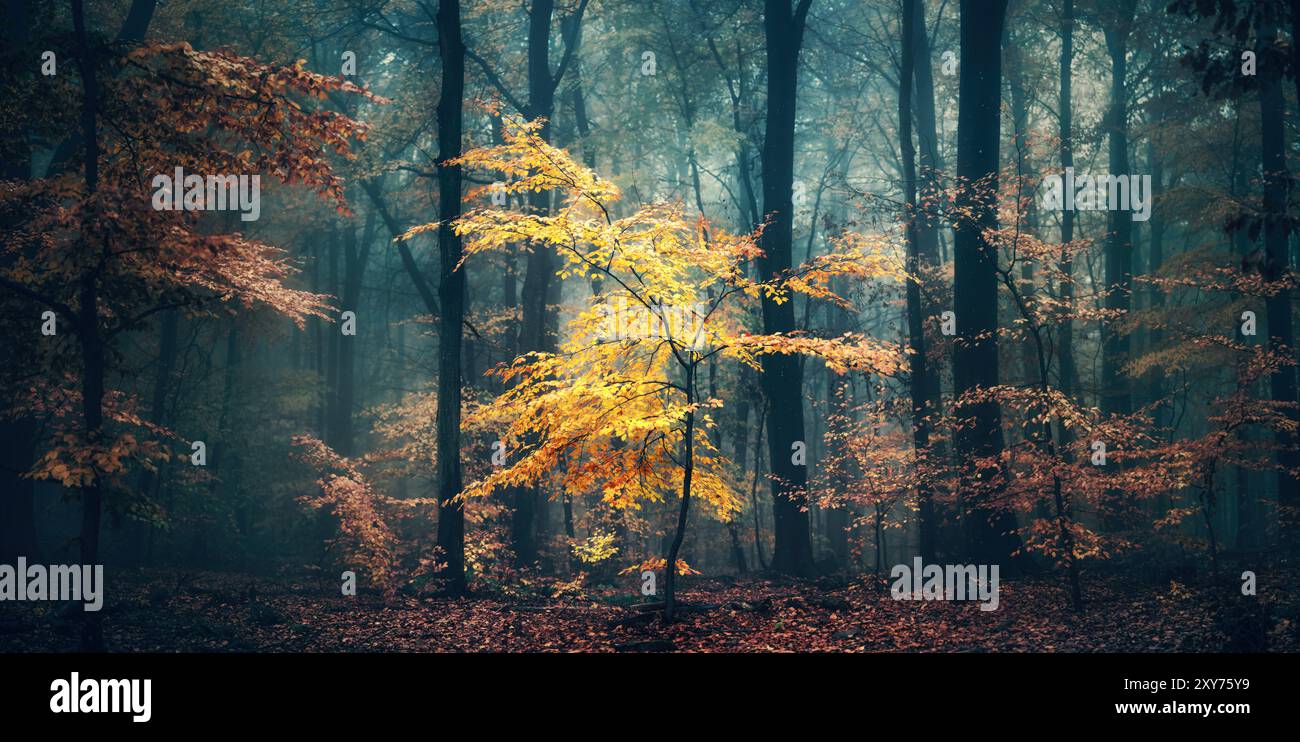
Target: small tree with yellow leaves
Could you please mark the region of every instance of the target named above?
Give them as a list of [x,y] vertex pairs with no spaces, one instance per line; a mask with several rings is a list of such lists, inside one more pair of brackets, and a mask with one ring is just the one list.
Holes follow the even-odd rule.
[[[706,434],[722,401],[701,393],[698,370],[713,358],[727,358],[761,371],[759,360],[763,354],[800,354],[820,357],[838,373],[852,369],[890,376],[900,370],[905,356],[898,345],[852,334],[830,338],[801,334],[754,335],[744,332],[746,314],[761,296],[787,302],[795,291],[829,301],[842,301],[827,289],[833,275],[882,276],[895,270],[891,262],[865,249],[832,253],[767,283],[748,279],[747,263],[760,255],[753,235],[730,235],[686,214],[679,204],[651,204],[623,218],[614,218],[611,205],[621,197],[618,188],[540,138],[538,122],[507,121],[503,144],[470,151],[458,159],[464,167],[505,174],[507,193],[554,191],[560,198],[555,214],[543,215],[487,206],[468,210],[454,225],[465,241],[465,257],[523,242],[532,250],[553,249],[561,256],[560,277],[583,276],[606,286],[569,320],[565,340],[555,353],[528,353],[493,371],[509,385],[502,395],[468,413],[466,423],[506,430],[502,438],[514,462],[467,486],[461,497],[485,496],[497,490],[550,478],[566,492],[600,491],[602,502],[611,508],[632,508],[673,495],[680,497],[676,528],[665,559],[665,622],[674,619],[676,576],[692,498],[705,502],[724,522],[740,509],[740,499],[728,475],[729,463]],[[411,230],[403,238],[437,228],[431,223]],[[467,200],[483,199],[485,188],[467,194]]]

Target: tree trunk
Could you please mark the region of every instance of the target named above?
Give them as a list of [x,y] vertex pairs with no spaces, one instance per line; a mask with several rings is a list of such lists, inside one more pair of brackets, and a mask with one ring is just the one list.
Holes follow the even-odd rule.
[[[99,446],[102,425],[105,378],[105,353],[98,320],[98,276],[92,271],[83,275],[80,280],[77,330],[81,346],[82,374],[81,378],[82,412],[86,445]],[[82,0],[72,0],[72,13],[79,54],[77,60],[83,87],[81,118],[85,198],[88,203],[97,192],[98,178],[97,93],[96,64],[93,50],[88,39]],[[102,485],[97,472],[91,482],[81,488],[82,506],[82,521],[80,533],[80,555],[81,565],[97,565],[102,507]],[[103,651],[103,639],[99,612],[85,612],[81,636],[81,650],[86,651]],[[81,239],[89,239],[92,215],[83,216]]]
[[[1262,172],[1264,181],[1264,231],[1266,262],[1266,278],[1271,281],[1288,280],[1291,272],[1288,238],[1287,214],[1289,183],[1287,168],[1284,122],[1284,101],[1280,86],[1281,74],[1275,65],[1263,65],[1259,75],[1260,95]],[[1281,290],[1266,298],[1269,352],[1294,356],[1295,349],[1290,290]],[[1300,481],[1288,471],[1300,467],[1300,454],[1296,450],[1296,435],[1280,430],[1275,436],[1278,447],[1277,464],[1286,469],[1277,471],[1278,504],[1284,508],[1300,505]],[[1273,401],[1291,404],[1284,412],[1293,422],[1300,418],[1294,405],[1297,399],[1296,368],[1285,364],[1270,376],[1270,389]],[[1276,42],[1276,21],[1266,13],[1258,29],[1259,56],[1264,59]]]
[[437,113],[439,152],[437,175],[439,187],[439,224],[438,235],[440,262],[439,370],[436,419],[437,484],[439,505],[438,546],[444,566],[440,574],[448,594],[461,595],[466,592],[464,546],[465,524],[463,504],[457,499],[463,486],[460,452],[462,327],[465,313],[466,275],[460,264],[462,254],[461,241],[453,230],[453,221],[461,215],[461,167],[447,162],[461,154],[465,52],[462,38],[459,0],[441,0],[437,11],[442,77]]
[[[1126,0],[1120,4],[1119,16],[1105,30],[1105,39],[1111,62],[1111,81],[1109,110],[1107,114],[1109,171],[1114,177],[1128,174],[1127,103],[1126,75],[1128,42],[1134,11],[1134,0]],[[1131,212],[1116,209],[1111,203],[1108,229],[1109,235],[1105,250],[1105,308],[1129,314],[1133,305],[1131,298],[1133,251]],[[1109,414],[1128,414],[1132,408],[1130,383],[1123,376],[1123,368],[1130,356],[1130,337],[1127,332],[1115,330],[1116,320],[1107,320],[1102,327],[1102,377],[1101,410]]]
[[25,556],[32,562],[39,558],[35,525],[35,481],[22,476],[34,466],[37,428],[36,420],[28,415],[16,419],[0,422],[0,563],[13,563],[18,556]]
[[[1252,485],[1258,482],[1260,473],[1252,471],[1249,466],[1239,463],[1234,466],[1234,480],[1237,503],[1238,523],[1235,537],[1237,550],[1254,550],[1262,545],[1265,532],[1265,519],[1262,512],[1262,487]],[[1244,200],[1249,190],[1248,174],[1256,170],[1255,164],[1244,160],[1241,134],[1242,102],[1239,97],[1234,102],[1234,120],[1232,162],[1232,177],[1229,194],[1235,200]],[[1231,233],[1234,254],[1237,260],[1244,261],[1252,250],[1252,242],[1247,229],[1239,228]],[[1235,371],[1237,387],[1239,391],[1248,378],[1244,373],[1247,359],[1241,359]],[[1169,508],[1168,496],[1162,492],[1157,501],[1157,512],[1164,514]],[[1246,429],[1238,434],[1245,440],[1250,441],[1257,431]],[[1246,337],[1242,341],[1252,346],[1258,342],[1256,338]]]
[[754,454],[754,471],[750,489],[750,498],[753,521],[753,536],[755,547],[756,562],[760,570],[765,570],[769,569],[769,563],[765,556],[762,541],[762,533],[761,514],[757,495],[761,461],[761,451],[763,447],[766,415],[768,411],[764,405],[757,420]]
[[[1157,151],[1155,142],[1148,141],[1148,161],[1151,171],[1152,187],[1150,196],[1153,206],[1149,223],[1149,253],[1147,265],[1147,274],[1154,275],[1159,271],[1164,260],[1164,240],[1167,224],[1155,202],[1160,196],[1164,188],[1164,164]],[[1157,366],[1150,371],[1147,383],[1147,395],[1150,401],[1157,402],[1164,397],[1165,378],[1163,369]],[[1158,348],[1164,342],[1164,331],[1159,326],[1151,327],[1148,340],[1152,349]],[[1165,304],[1165,292],[1156,288],[1150,292],[1151,307],[1157,310]],[[1157,425],[1166,425],[1166,407],[1162,404],[1154,412]]]
[[[34,418],[25,415],[0,420],[0,562],[13,563],[18,556],[26,556],[32,561],[39,559],[35,523],[35,482],[21,475],[31,470],[35,462],[35,445],[38,426]],[[1,31],[6,42],[16,48],[26,45],[30,37],[31,15],[27,0],[12,0],[6,5],[5,26]],[[7,127],[3,136],[18,138],[21,150],[15,156],[5,158],[0,175],[3,179],[26,180],[31,177],[31,151],[26,130],[13,131]],[[15,409],[23,390],[16,385],[5,394],[6,408]]]
[[[79,321],[82,350],[82,411],[87,445],[99,446],[103,421],[103,406],[105,379],[105,354],[99,331],[97,308],[97,279],[89,275],[83,279],[80,295]],[[93,482],[81,488],[83,510],[80,537],[80,563],[87,566],[99,564],[99,543],[103,490],[97,472]],[[86,612],[82,629],[81,646],[82,651],[102,651],[104,647],[99,612]],[[85,141],[94,142],[93,133]],[[76,5],[80,6],[79,0],[74,0]]]
[[[337,347],[337,368],[335,380],[335,397],[331,417],[331,445],[341,456],[350,457],[355,454],[354,409],[356,405],[355,360],[359,336],[342,335],[339,327],[335,327]],[[359,244],[356,233],[351,224],[345,226],[343,243],[344,271],[341,294],[341,310],[357,312],[359,325],[359,309],[361,290],[375,229],[376,215],[372,208],[367,216]]]
[[[529,28],[527,60],[529,99],[525,116],[531,120],[543,117],[548,120],[539,133],[542,139],[549,142],[551,137],[551,120],[554,110],[555,80],[550,69],[549,52],[554,0],[535,0],[529,11]],[[537,244],[528,254],[521,296],[522,321],[519,339],[520,353],[550,350],[548,300],[553,294],[552,282],[557,281],[554,257],[549,247]],[[539,555],[537,529],[537,516],[540,494],[536,486],[522,485],[512,489],[511,496],[513,500],[512,539],[517,567],[533,566]],[[535,214],[544,215],[550,212],[550,193],[542,191],[529,194],[529,207]]]
[[[1024,76],[1024,52],[1019,34],[1007,28],[1005,32],[1004,56],[1009,69],[1007,77],[1011,103],[1011,118],[1013,129],[1011,140],[1015,165],[1014,175],[1017,181],[1014,185],[1014,195],[1020,199],[1024,214],[1020,229],[1032,236],[1038,236],[1038,215],[1034,191],[1038,179],[1029,156],[1030,139],[1029,120],[1030,91]],[[1022,382],[1027,387],[1037,386],[1038,370],[1035,340],[1024,336],[1019,342]],[[1033,262],[1021,252],[1017,257],[1020,261],[1020,273],[1021,291],[1028,295],[1034,293],[1034,277]],[[1026,437],[1032,437],[1034,425],[1025,430]]]
[[[915,215],[920,257],[929,265],[940,265],[939,232],[943,162],[939,152],[937,133],[935,97],[931,51],[925,22],[924,1],[918,0],[914,5],[912,39],[913,47],[914,113],[920,165],[919,179],[920,201],[925,207]],[[938,404],[938,375],[934,375],[935,392],[929,398]],[[922,304],[926,316],[932,315],[929,305],[923,293]]]
[[674,536],[666,555],[665,574],[665,604],[664,623],[674,621],[676,597],[675,592],[678,554],[682,544],[686,530],[691,499],[694,462],[694,451],[693,440],[695,420],[695,413],[693,409],[695,402],[696,368],[693,361],[686,369],[686,411],[683,451],[683,475],[680,506]]
[[[1006,11],[1006,0],[987,2],[961,0],[961,46],[957,176],[959,181],[956,207],[967,216],[956,224],[954,248],[954,308],[959,339],[954,351],[954,386],[957,397],[998,384],[998,341],[997,247],[987,241],[984,231],[997,228],[995,201],[999,162],[1002,27]],[[983,564],[1007,563],[1020,544],[1013,513],[990,502],[1000,487],[1000,467],[977,464],[977,459],[996,458],[1003,452],[1000,408],[996,402],[962,403],[956,412],[965,422],[955,434],[955,444],[965,472],[966,526],[972,555]]]
[[[152,397],[149,410],[149,421],[156,426],[166,425],[166,402],[178,352],[179,311],[173,309],[163,312],[159,336],[159,353]],[[152,559],[152,549],[155,525],[146,523],[136,531],[139,542],[136,546],[139,562],[144,563]],[[155,489],[159,481],[158,473],[148,468],[142,468],[137,485],[137,497],[155,499]]]
[[[339,323],[333,323],[328,327],[324,351],[325,355],[323,398],[320,402],[320,413],[319,426],[322,438],[330,447],[335,447],[337,443],[333,436],[338,394],[339,350],[341,336]],[[337,297],[341,294],[338,263],[339,251],[339,228],[329,229],[328,248],[328,279],[327,292],[332,296]]]
[[[927,360],[921,287],[923,260],[921,255],[917,207],[917,190],[915,149],[912,139],[912,81],[915,68],[915,0],[904,0],[902,14],[902,49],[899,94],[899,134],[903,165],[904,223],[906,238],[908,271],[913,277],[907,282],[906,295],[910,356],[913,444],[919,461],[928,453],[934,399],[937,395],[938,379]],[[917,488],[919,552],[925,562],[935,561],[935,520],[931,489],[922,478]]]
[[[243,364],[238,323],[231,321],[226,341],[223,388],[217,423],[215,439],[209,438],[208,470],[214,475],[209,482],[209,494],[215,501],[219,488],[224,487],[228,496],[235,492],[239,482],[240,460],[233,443],[241,438],[233,432],[231,420],[234,412],[237,391],[239,387],[239,368]],[[199,520],[196,524],[191,554],[193,561],[202,564],[208,561],[207,521]],[[335,530],[337,522],[329,512],[321,511],[316,524],[320,532],[319,542],[324,543]]]
[[[762,162],[763,180],[763,212],[769,221],[761,236],[760,274],[763,281],[779,281],[790,269],[792,260],[794,136],[796,112],[798,59],[809,0],[802,0],[792,15],[789,0],[766,0],[764,25],[767,43],[767,120]],[[793,464],[792,451],[796,443],[805,444],[802,365],[797,357],[790,355],[764,355],[762,383],[766,398],[768,446],[771,465],[775,544],[771,567],[778,572],[810,577],[814,571],[807,510],[806,466]],[[776,303],[765,295],[762,302],[763,329],[765,333],[789,333],[796,329],[793,302]]]
[[[1058,105],[1060,148],[1060,160],[1063,168],[1073,168],[1072,130],[1072,89],[1073,33],[1074,17],[1073,0],[1062,0],[1060,72],[1060,84]],[[1061,322],[1058,346],[1059,366],[1058,386],[1062,394],[1068,397],[1074,393],[1076,374],[1073,347],[1073,328],[1070,314],[1074,308],[1073,261],[1071,255],[1063,251],[1060,269],[1065,277],[1059,289],[1067,317]],[[1061,241],[1063,245],[1074,240],[1074,211],[1063,210],[1061,216]],[[1069,432],[1063,431],[1063,441],[1068,440]]]

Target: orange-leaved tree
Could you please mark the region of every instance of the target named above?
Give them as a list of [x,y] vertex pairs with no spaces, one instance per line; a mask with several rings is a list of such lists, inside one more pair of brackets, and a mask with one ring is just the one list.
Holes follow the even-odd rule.
[[[268,308],[302,325],[306,316],[323,316],[324,297],[289,287],[286,282],[297,271],[282,250],[237,232],[202,213],[224,202],[204,203],[218,190],[228,208],[235,193],[228,180],[252,175],[311,187],[346,213],[341,181],[333,172],[329,155],[350,156],[350,142],[365,135],[365,125],[311,104],[333,90],[371,96],[351,83],[291,67],[269,66],[227,51],[196,51],[187,44],[147,44],[128,51],[96,42],[87,32],[80,2],[73,2],[78,80],[80,121],[66,136],[80,143],[81,168],[38,180],[5,182],[0,190],[0,207],[5,214],[0,286],[20,299],[55,315],[60,332],[54,336],[69,376],[45,380],[49,386],[65,386],[80,408],[78,417],[62,421],[64,433],[31,475],[56,480],[77,492],[82,499],[81,560],[88,565],[97,561],[100,521],[106,494],[117,494],[113,485],[130,462],[167,457],[131,429],[129,411],[114,411],[109,383],[118,339],[164,311],[178,308],[195,314],[239,306]],[[209,183],[205,189],[184,184],[184,209],[159,208],[156,178],[179,169]],[[82,645],[94,648],[101,643],[97,622],[88,621]]]

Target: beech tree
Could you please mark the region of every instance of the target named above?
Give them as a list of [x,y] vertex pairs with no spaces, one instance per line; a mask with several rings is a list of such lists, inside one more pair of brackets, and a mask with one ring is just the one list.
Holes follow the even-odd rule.
[[[53,311],[76,343],[68,359],[77,381],[67,392],[81,410],[39,460],[34,475],[77,489],[82,501],[81,562],[96,564],[104,496],[116,494],[114,484],[132,459],[148,465],[168,455],[127,403],[104,386],[115,341],[160,312],[177,307],[196,312],[238,305],[267,307],[301,324],[306,316],[323,314],[322,297],[284,285],[293,268],[280,250],[235,233],[211,234],[198,230],[198,212],[155,209],[141,179],[179,167],[192,173],[260,172],[315,188],[343,211],[342,189],[320,147],[347,154],[350,140],[364,135],[365,126],[337,114],[304,110],[291,96],[323,96],[330,88],[365,94],[353,85],[292,68],[274,68],[225,52],[197,52],[187,45],[145,45],[114,58],[90,41],[80,3],[74,3],[81,91],[80,135],[84,152],[80,179],[38,179],[5,192],[11,203],[40,204],[22,225],[28,238],[9,241],[1,285],[43,309]],[[98,623],[88,620],[85,647],[100,646]],[[229,140],[210,136],[210,131],[223,131]],[[226,142],[259,148],[257,154]]]
[[502,439],[516,460],[466,488],[466,497],[553,477],[569,492],[598,485],[608,506],[628,509],[677,491],[680,501],[674,534],[661,563],[666,575],[665,621],[673,621],[679,557],[693,497],[702,500],[725,521],[738,509],[738,499],[726,477],[726,456],[714,447],[707,432],[715,423],[711,412],[724,403],[701,392],[700,368],[716,355],[755,367],[772,356],[815,355],[840,372],[855,369],[894,375],[903,361],[900,349],[866,337],[819,338],[795,333],[751,335],[736,326],[731,306],[745,297],[787,304],[793,290],[832,299],[827,283],[834,275],[889,275],[890,263],[874,253],[836,253],[783,275],[778,282],[747,279],[744,265],[759,254],[753,242],[742,236],[730,236],[699,219],[693,223],[670,205],[651,205],[618,220],[610,213],[620,191],[542,140],[536,124],[509,123],[505,145],[468,152],[460,161],[473,167],[512,175],[508,191],[553,190],[565,194],[564,206],[551,217],[490,208],[474,208],[455,224],[470,256],[501,247],[522,237],[553,247],[566,262],[561,275],[598,275],[609,289],[594,296],[570,324],[570,340],[554,353],[527,353],[498,372],[513,386],[469,417],[478,425],[489,420],[509,431]]

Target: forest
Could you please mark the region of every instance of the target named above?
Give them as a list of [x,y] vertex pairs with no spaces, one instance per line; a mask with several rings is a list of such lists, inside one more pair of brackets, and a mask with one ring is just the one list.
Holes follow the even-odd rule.
[[0,652],[1294,652],[1300,649],[1300,402],[1294,305],[1299,238],[1300,0],[4,0],[0,123]]

